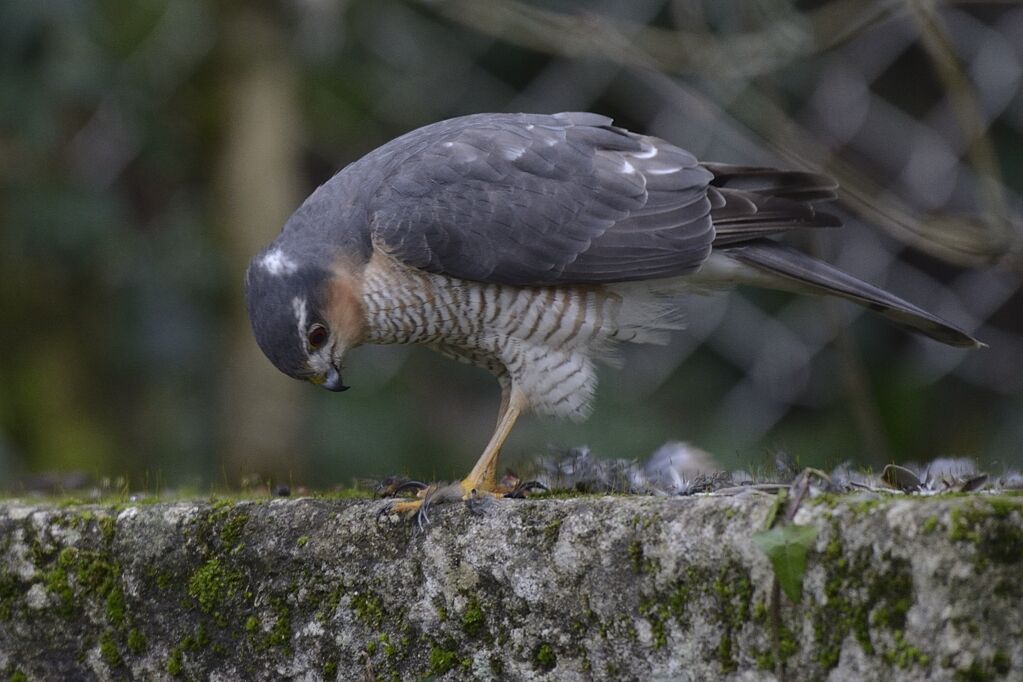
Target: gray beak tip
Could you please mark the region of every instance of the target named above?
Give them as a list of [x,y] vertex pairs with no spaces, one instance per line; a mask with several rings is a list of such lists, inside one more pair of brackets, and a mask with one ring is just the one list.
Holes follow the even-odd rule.
[[333,392],[340,392],[348,390],[349,386],[344,385],[342,377],[340,373],[337,369],[332,368],[327,374],[322,384],[323,387]]

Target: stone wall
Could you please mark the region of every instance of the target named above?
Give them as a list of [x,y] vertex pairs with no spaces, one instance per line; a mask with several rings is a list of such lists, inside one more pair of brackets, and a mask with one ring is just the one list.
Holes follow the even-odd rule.
[[187,502],[58,507],[18,501],[0,503],[0,671],[6,679],[329,679],[627,679],[703,680],[735,673],[742,679],[935,679],[1023,679],[1023,496],[824,496],[805,503],[794,521],[819,529],[805,572],[801,603],[793,603],[775,586],[771,564],[750,539],[772,512],[773,496],[750,492],[742,495],[686,498],[598,496],[495,501],[475,515],[460,503],[436,508],[425,531],[414,534],[408,520],[380,513],[387,502],[317,498],[288,500]]

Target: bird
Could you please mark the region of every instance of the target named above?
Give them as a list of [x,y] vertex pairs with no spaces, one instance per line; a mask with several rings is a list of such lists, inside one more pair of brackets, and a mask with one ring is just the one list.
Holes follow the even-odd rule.
[[[288,219],[276,239],[252,258],[245,276],[245,300],[255,340],[272,364],[284,374],[335,391],[344,391],[343,368],[347,353],[362,344],[417,344],[494,374],[502,393],[494,432],[470,472],[453,486],[453,497],[469,500],[500,495],[495,478],[498,456],[518,417],[527,412],[579,420],[589,416],[596,383],[595,362],[612,359],[615,348],[624,343],[661,343],[681,325],[678,298],[743,285],[845,299],[863,305],[905,328],[951,346],[973,348],[983,345],[960,327],[779,241],[785,233],[841,226],[841,219],[815,205],[837,198],[837,184],[825,175],[807,171],[705,162],[668,141],[615,126],[612,119],[595,113],[567,112],[555,114],[483,113],[448,119],[407,132],[348,165],[315,190]],[[396,511],[422,512],[423,495],[393,503]]]

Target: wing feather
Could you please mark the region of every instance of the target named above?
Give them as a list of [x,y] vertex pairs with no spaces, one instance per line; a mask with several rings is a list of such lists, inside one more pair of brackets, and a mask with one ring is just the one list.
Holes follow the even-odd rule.
[[701,164],[692,154],[658,138],[639,135],[612,125],[611,119],[595,114],[573,112],[552,115],[484,114],[453,119],[412,131],[358,162],[364,171],[368,160],[377,183],[366,204],[373,241],[410,266],[467,279],[522,285],[615,282],[684,275],[699,268],[714,246],[730,245],[803,227],[822,227],[840,224],[836,217],[815,211],[810,201],[834,198],[835,182],[818,174],[722,164]]
[[697,269],[708,256],[714,236],[707,190],[712,177],[692,155],[661,140],[635,134],[611,125],[611,119],[593,114],[568,113],[551,116],[514,114],[477,115],[435,124],[406,135],[400,145],[391,145],[380,185],[367,204],[374,240],[396,257],[414,267],[468,279],[523,285],[614,282],[684,274]]

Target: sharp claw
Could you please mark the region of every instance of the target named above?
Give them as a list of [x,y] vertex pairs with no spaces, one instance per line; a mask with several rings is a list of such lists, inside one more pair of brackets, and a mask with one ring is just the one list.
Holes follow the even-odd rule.
[[428,514],[430,499],[429,494],[415,513],[413,535],[417,535],[425,531],[426,526],[429,525],[430,521]]
[[539,490],[546,491],[548,490],[547,486],[536,480],[530,480],[532,481],[521,482],[512,490],[503,496],[507,498],[524,499],[532,490]]
[[426,489],[430,486],[422,482],[414,480],[409,480],[396,487],[393,491],[393,495],[398,495],[404,492],[413,491],[418,492]]
[[414,491],[418,493],[428,487],[426,483],[397,476],[392,476],[384,479],[377,483],[374,490],[375,496],[379,498],[385,498],[397,496],[404,492]]

